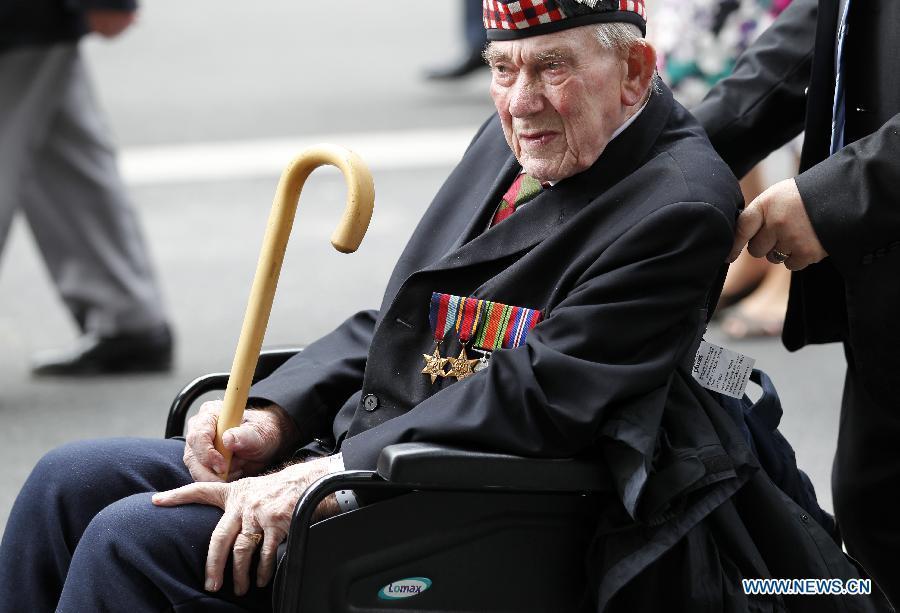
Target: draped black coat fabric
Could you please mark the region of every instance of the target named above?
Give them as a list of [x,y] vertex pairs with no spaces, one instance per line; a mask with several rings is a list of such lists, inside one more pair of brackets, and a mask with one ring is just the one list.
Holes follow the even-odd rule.
[[[713,152],[698,125],[664,90],[653,95],[637,120],[613,141],[590,169],[547,189],[502,224],[486,229],[498,201],[519,170],[496,117],[486,123],[425,214],[396,265],[379,311],[357,314],[335,332],[319,340],[251,392],[283,406],[310,435],[332,430],[348,468],[374,468],[382,447],[395,442],[426,440],[531,456],[571,457],[593,447],[601,438],[626,432],[643,454],[652,453],[656,432],[635,432],[631,413],[661,411],[675,366],[693,356],[692,349],[705,327],[706,298],[729,249],[740,193],[733,175]],[[488,368],[460,382],[439,379],[434,386],[420,371],[434,344],[428,320],[430,296],[434,291],[485,299],[542,310],[545,319],[532,330],[524,347],[494,352]],[[442,355],[458,355],[458,341],[443,344]],[[367,410],[362,399],[370,395],[377,399],[376,410]]]
[[900,364],[896,349],[900,336],[900,167],[900,34],[900,3],[893,0],[851,0],[844,54],[846,105],[845,147],[829,158],[835,72],[835,52],[840,0],[795,0],[739,60],[731,77],[719,83],[694,111],[717,150],[739,177],[766,155],[805,130],[800,172],[796,181],[816,233],[830,257],[794,274],[783,338],[791,351],[811,343],[845,341],[852,348],[856,369],[875,398],[885,407],[896,405],[896,379]]
[[[591,168],[548,189],[502,223],[487,229],[497,202],[519,171],[496,117],[485,124],[430,206],[396,265],[379,311],[362,311],[309,347],[251,390],[253,400],[274,402],[288,410],[306,437],[332,438],[348,469],[374,469],[381,449],[394,442],[423,441],[537,457],[593,456],[609,474],[612,493],[600,520],[588,561],[591,584],[588,608],[601,611],[785,611],[782,598],[747,599],[741,588],[740,577],[853,577],[856,573],[827,534],[764,476],[733,420],[690,378],[690,364],[705,327],[710,292],[716,292],[741,196],[734,176],[713,152],[700,127],[662,85],[635,122],[619,135]],[[427,316],[432,291],[483,298],[542,310],[546,318],[531,331],[524,347],[495,351],[488,368],[458,383],[440,379],[434,386],[420,371],[434,344]],[[830,599],[824,609],[798,603],[798,611],[868,611],[866,599]],[[443,355],[457,355],[459,342],[444,342]],[[744,504],[736,496],[748,490]]]

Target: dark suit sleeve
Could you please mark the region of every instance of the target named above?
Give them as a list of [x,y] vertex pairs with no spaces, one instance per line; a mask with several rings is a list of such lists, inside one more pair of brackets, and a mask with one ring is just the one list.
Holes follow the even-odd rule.
[[799,134],[803,128],[806,106],[806,90],[809,84],[816,30],[817,0],[794,0],[769,29],[764,32],[738,60],[732,75],[718,83],[692,112],[706,130],[715,149],[738,177],[742,177],[760,161]]
[[374,330],[377,312],[371,310],[359,312],[347,320],[332,332],[316,341],[288,361],[268,377],[251,387],[250,400],[254,403],[274,403],[285,409],[299,426],[303,441],[308,440],[317,432],[330,431],[333,418],[346,399],[361,388],[368,350]]
[[[610,432],[612,415],[627,417],[635,412],[660,410],[666,400],[670,378],[693,344],[699,326],[703,325],[705,296],[731,245],[733,224],[711,204],[681,203],[664,207],[631,228],[603,251],[581,277],[571,292],[532,331],[523,347],[495,352],[487,368],[436,393],[406,413],[345,440],[341,449],[347,468],[374,469],[380,451],[389,444],[411,441],[427,441],[529,456],[570,457],[586,450]],[[655,433],[647,433],[651,451]]]
[[[715,86],[704,101],[693,111],[708,133],[715,148],[738,176],[742,176],[756,163],[800,131],[806,107],[805,89],[810,79],[817,13],[817,0],[795,0],[776,21],[741,57],[732,75]],[[833,262],[846,278],[857,274],[861,265],[887,252],[900,250],[900,119],[899,115],[893,117],[874,133],[853,143],[800,174],[796,181],[814,229]],[[831,101],[825,100],[824,105],[830,109]]]
[[877,131],[845,147],[830,157],[797,176],[796,183],[816,233],[834,263],[845,276],[852,277],[862,264],[891,250],[900,249],[900,114],[893,117]]

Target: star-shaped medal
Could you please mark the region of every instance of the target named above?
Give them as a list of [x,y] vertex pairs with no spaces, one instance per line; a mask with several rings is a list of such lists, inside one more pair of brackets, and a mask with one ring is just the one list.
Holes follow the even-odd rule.
[[476,372],[473,367],[480,362],[478,359],[468,359],[466,352],[465,346],[463,346],[459,355],[457,358],[446,358],[452,368],[445,376],[450,377],[454,377],[458,380],[462,380]]
[[444,365],[448,362],[448,358],[441,357],[439,347],[436,345],[432,355],[422,354],[425,361],[425,366],[421,371],[423,374],[430,375],[432,384],[434,384],[438,377],[446,377],[447,375],[444,371]]

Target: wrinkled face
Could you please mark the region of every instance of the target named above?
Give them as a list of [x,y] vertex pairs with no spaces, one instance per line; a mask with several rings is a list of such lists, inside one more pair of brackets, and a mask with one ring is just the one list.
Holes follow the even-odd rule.
[[507,142],[526,172],[541,181],[557,181],[586,170],[598,159],[614,132],[626,119],[630,110],[623,87],[628,72],[627,61],[612,50],[603,48],[595,37],[594,28],[588,26],[517,40],[492,42],[486,54],[492,70],[491,94],[501,121]]

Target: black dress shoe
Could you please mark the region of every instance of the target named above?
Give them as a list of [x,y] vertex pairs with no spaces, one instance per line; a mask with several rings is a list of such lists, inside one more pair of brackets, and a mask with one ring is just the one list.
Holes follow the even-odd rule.
[[51,375],[62,376],[111,374],[150,372],[164,372],[171,369],[173,349],[172,336],[168,326],[151,331],[138,333],[122,334],[110,337],[101,337],[87,333],[79,338],[72,347],[60,350],[51,350],[37,354],[33,362],[32,374],[38,376]]
[[426,78],[430,80],[451,80],[461,78],[472,73],[481,68],[487,68],[480,49],[472,51],[465,57],[451,65],[429,69],[425,73]]

